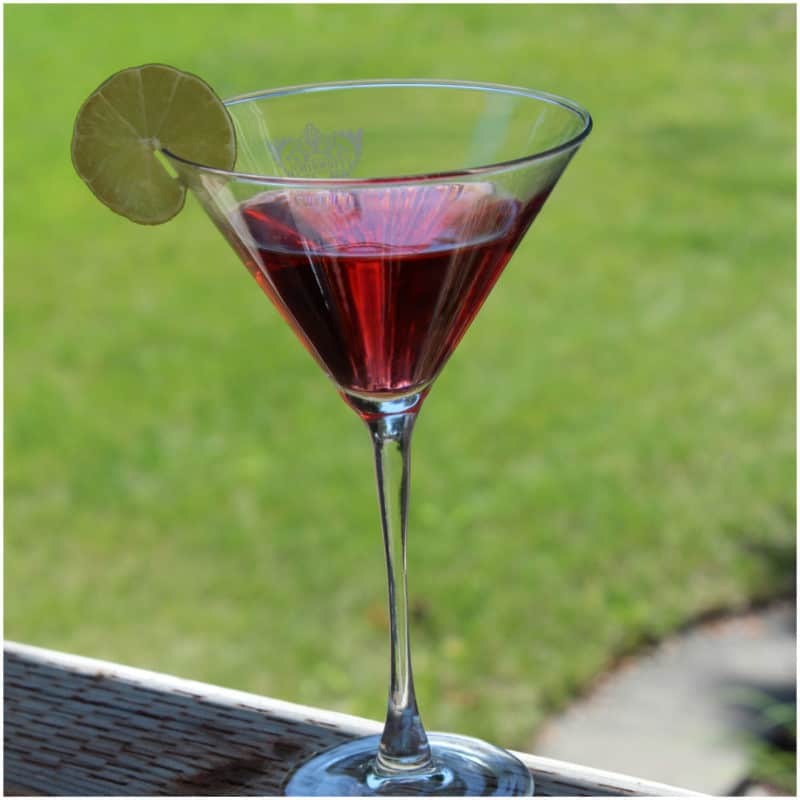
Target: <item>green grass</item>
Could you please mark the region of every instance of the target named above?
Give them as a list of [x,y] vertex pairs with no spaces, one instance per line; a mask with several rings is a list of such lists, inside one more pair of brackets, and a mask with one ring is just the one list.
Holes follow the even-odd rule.
[[137,227],[103,209],[71,171],[69,144],[74,113],[95,85],[121,67],[158,60],[201,74],[223,95],[286,84],[362,77],[427,76],[531,85],[573,97],[592,110],[597,126],[428,399],[416,431],[410,538],[415,670],[425,723],[524,747],[546,714],[569,699],[619,654],[673,630],[702,611],[775,594],[792,585],[794,506],[795,9],[790,6],[82,6],[5,6],[5,534],[6,636],[20,640],[374,717],[383,715],[387,676],[384,572],[367,436],[192,200],[176,221],[155,230]]

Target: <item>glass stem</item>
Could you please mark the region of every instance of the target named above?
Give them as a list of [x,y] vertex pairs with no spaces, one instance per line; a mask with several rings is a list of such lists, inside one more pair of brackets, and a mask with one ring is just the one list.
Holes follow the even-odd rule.
[[391,645],[390,686],[386,722],[374,768],[380,774],[386,775],[433,770],[433,765],[429,744],[420,717],[415,696],[410,655],[406,561],[406,529],[410,468],[410,440],[417,413],[408,412],[376,416],[366,420],[373,442],[378,492],[387,568]]

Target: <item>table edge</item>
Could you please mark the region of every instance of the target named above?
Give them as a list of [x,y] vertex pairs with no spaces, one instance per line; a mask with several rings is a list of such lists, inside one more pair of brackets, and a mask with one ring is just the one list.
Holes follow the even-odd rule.
[[[67,653],[9,640],[4,640],[4,652],[48,665],[79,673],[112,678],[156,689],[190,695],[223,705],[242,706],[278,715],[287,719],[324,725],[357,735],[369,735],[380,733],[383,727],[381,722],[343,713],[262,696],[109,661]],[[654,797],[709,796],[702,793],[657,782],[517,751],[511,751],[532,771],[551,775],[555,778],[588,783],[613,790],[620,789]]]

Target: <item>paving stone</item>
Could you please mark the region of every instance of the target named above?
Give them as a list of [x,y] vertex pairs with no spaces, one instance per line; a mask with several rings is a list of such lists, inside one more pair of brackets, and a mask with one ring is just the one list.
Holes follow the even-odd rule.
[[751,755],[747,714],[742,711],[757,690],[794,695],[796,680],[795,604],[784,603],[762,611],[702,625],[668,641],[610,674],[585,698],[548,723],[529,747],[530,752],[684,787],[715,795],[727,795],[748,776]]

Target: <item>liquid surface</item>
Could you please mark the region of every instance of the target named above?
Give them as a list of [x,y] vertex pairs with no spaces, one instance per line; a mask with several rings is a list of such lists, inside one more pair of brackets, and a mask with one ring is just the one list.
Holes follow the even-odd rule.
[[344,391],[369,397],[395,396],[422,390],[434,379],[474,318],[524,232],[541,207],[547,191],[522,208],[518,201],[497,194],[489,183],[360,188],[352,190],[290,190],[260,194],[238,208],[236,223],[248,268],[313,355]]

